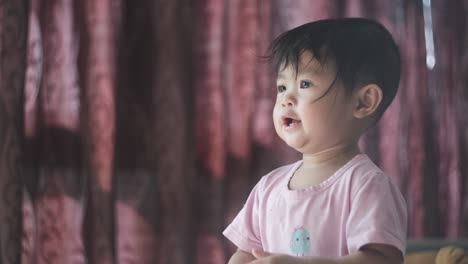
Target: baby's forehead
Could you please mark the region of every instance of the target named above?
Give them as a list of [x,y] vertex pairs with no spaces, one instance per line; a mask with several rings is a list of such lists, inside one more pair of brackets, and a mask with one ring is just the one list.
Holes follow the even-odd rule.
[[324,60],[322,57],[321,60],[317,59],[311,52],[306,51],[306,52],[301,53],[297,62],[297,65],[290,63],[287,65],[283,64],[278,71],[278,75],[289,74],[299,75],[300,74],[315,74],[334,73],[335,71],[334,62],[330,60]]

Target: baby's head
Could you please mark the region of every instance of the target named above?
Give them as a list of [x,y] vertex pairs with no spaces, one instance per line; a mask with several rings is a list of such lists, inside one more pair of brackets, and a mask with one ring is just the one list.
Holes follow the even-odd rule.
[[[338,134],[333,130],[346,129],[346,134],[336,135],[336,141],[358,138],[364,131],[378,120],[390,104],[396,94],[400,77],[400,58],[398,48],[390,33],[381,25],[374,21],[362,18],[343,18],[322,20],[305,24],[282,34],[271,45],[269,57],[277,73],[277,85],[278,95],[274,113],[275,128],[280,136],[290,145],[301,151],[307,137],[311,140],[321,141],[323,136]],[[297,133],[292,133],[295,127],[300,127],[305,133],[300,141]],[[322,126],[321,131],[315,132],[316,126]]]

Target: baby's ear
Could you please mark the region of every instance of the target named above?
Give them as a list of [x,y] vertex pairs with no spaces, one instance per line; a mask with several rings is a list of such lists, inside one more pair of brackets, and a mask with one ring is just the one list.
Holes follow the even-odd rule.
[[381,88],[375,84],[369,84],[362,87],[355,91],[354,96],[355,105],[354,110],[354,114],[353,112],[354,117],[361,119],[369,116],[375,113],[382,100],[383,96]]

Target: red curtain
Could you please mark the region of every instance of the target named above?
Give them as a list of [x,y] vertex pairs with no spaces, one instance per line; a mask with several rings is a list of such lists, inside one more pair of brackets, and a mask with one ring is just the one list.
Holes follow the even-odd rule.
[[[362,147],[396,182],[407,199],[410,218],[409,234],[411,238],[437,237],[450,239],[468,237],[468,88],[468,26],[466,1],[432,0],[432,24],[428,25],[423,16],[423,1],[395,0],[380,2],[361,0],[334,1],[284,0],[201,0],[141,1],[1,0],[0,8],[0,263],[224,263],[235,248],[220,234],[241,207],[252,187],[261,176],[274,168],[301,158],[276,137],[271,120],[274,99],[273,76],[262,57],[272,39],[283,31],[309,21],[331,17],[358,16],[376,19],[389,28],[400,46],[403,66],[400,89],[395,100],[378,125],[363,137]],[[425,29],[432,27],[436,61],[433,69],[427,68]]]

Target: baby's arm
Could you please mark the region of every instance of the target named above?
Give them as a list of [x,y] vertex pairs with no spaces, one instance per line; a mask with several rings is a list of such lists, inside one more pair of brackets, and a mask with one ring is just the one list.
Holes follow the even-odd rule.
[[228,263],[229,264],[245,264],[255,260],[255,257],[251,254],[242,250],[238,249],[231,257]]
[[376,264],[399,264],[403,263],[403,257],[400,251],[394,247],[389,245],[379,244],[370,244],[365,246],[357,252],[353,254],[339,258],[335,263],[346,264],[365,264],[369,263]]
[[253,264],[401,264],[403,261],[400,251],[392,246],[379,244],[370,244],[357,252],[349,255],[337,258],[305,257],[297,257],[273,254],[265,252],[253,252],[256,259],[255,261],[246,263]]

